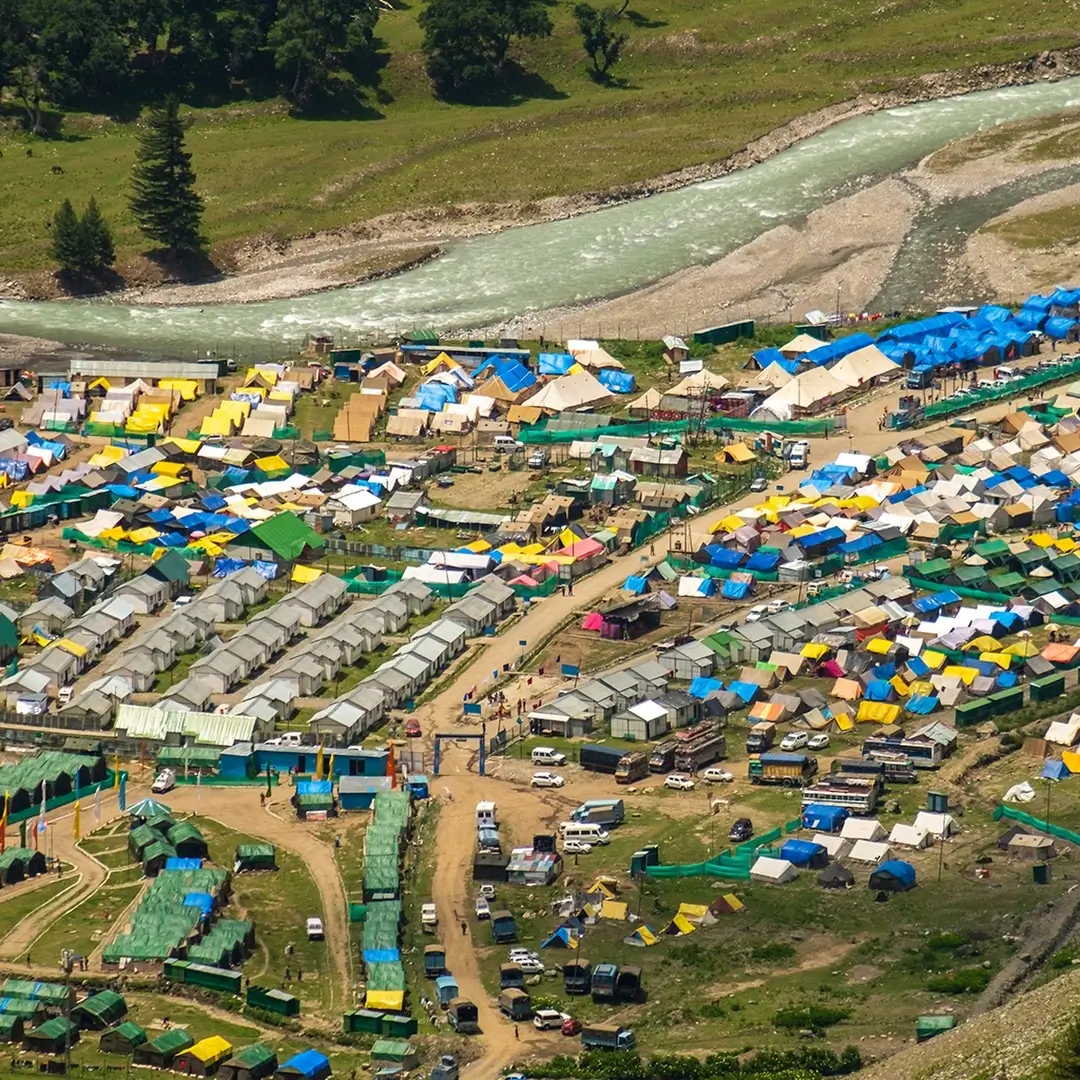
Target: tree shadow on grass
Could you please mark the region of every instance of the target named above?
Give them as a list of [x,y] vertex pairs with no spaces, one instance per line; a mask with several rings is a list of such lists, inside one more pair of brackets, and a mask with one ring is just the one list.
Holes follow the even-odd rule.
[[629,10],[625,12],[625,17],[635,28],[642,29],[656,29],[666,27],[668,24],[666,20],[658,19],[650,19],[635,10]]
[[154,249],[143,253],[145,258],[156,266],[167,276],[186,283],[207,282],[221,279],[223,275],[221,270],[213,261],[209,253],[205,251],[177,252],[170,249]]
[[505,62],[502,81],[461,88],[456,94],[445,99],[455,103],[479,106],[510,106],[519,105],[531,100],[563,100],[570,96],[537,73],[526,69],[515,60]]

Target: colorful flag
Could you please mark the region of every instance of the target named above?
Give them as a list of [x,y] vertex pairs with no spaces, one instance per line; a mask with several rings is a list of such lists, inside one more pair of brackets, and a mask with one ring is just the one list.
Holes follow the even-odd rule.
[[323,768],[323,745],[320,743],[317,750],[317,757],[315,769],[316,779],[321,779]]
[[74,804],[73,809],[73,840],[78,841],[81,837],[81,801],[77,799]]
[[114,771],[114,790],[118,790],[120,785],[120,771],[119,756],[117,753],[114,757],[114,763],[113,767]]
[[100,825],[101,821],[101,784],[99,783],[95,794],[94,807],[94,815],[96,824]]
[[327,778],[333,781],[333,774],[335,754],[331,753],[329,759],[327,770]]
[[6,830],[8,822],[8,816],[10,796],[9,791],[5,791],[4,795],[3,810],[2,815],[0,815],[0,854],[3,854],[6,848]]
[[396,788],[396,773],[394,749],[394,745],[391,741],[389,745],[387,761],[387,774],[391,780],[391,789]]

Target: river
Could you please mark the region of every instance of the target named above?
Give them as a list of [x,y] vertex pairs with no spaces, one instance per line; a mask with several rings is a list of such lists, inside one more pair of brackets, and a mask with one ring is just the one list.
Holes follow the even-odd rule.
[[438,258],[394,277],[288,300],[204,307],[132,306],[106,300],[43,302],[0,301],[0,330],[69,342],[144,349],[246,349],[296,343],[313,332],[377,336],[428,326],[443,330],[494,323],[513,316],[623,294],[689,265],[716,260],[782,222],[796,221],[829,202],[839,192],[907,167],[951,142],[1001,123],[1080,107],[1080,78],[991,90],[885,110],[844,121],[753,167],[717,179],[564,220],[518,228],[453,244]]

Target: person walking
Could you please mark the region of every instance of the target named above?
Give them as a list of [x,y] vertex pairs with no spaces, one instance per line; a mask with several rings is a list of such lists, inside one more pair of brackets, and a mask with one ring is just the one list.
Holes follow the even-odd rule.
[[462,935],[465,936],[467,935],[467,922],[463,919],[460,924]]
[[520,1037],[519,1032],[518,1024],[514,1024],[514,1030],[515,1040],[519,1040]]

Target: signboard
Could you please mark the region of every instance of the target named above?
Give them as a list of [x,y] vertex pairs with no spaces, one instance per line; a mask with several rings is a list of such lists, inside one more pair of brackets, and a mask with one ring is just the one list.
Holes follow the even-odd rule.
[[464,708],[464,715],[482,715],[482,707],[480,703],[465,703]]
[[523,648],[527,646],[527,640],[525,639],[520,639],[518,643],[519,647]]
[[700,359],[686,359],[679,362],[679,371],[681,375],[685,375],[697,373],[703,370],[703,361]]
[[580,674],[580,668],[576,665],[562,664],[560,669],[562,676],[578,678]]

